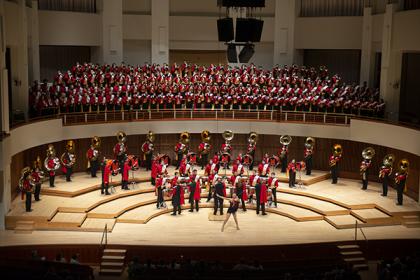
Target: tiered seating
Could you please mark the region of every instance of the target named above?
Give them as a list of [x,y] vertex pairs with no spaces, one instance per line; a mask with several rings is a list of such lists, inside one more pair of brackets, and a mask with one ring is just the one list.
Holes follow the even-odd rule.
[[253,65],[234,67],[219,65],[201,66],[184,64],[180,65],[145,65],[141,66],[117,65],[99,65],[91,63],[77,64],[65,72],[59,71],[51,84],[45,80],[40,84],[35,82],[30,90],[29,99],[31,116],[49,115],[58,113],[127,110],[182,109],[273,110],[329,112],[383,116],[385,103],[379,99],[379,91],[363,86],[346,85],[337,74],[331,75],[325,66],[318,69],[294,66],[275,67],[270,70],[264,70]]

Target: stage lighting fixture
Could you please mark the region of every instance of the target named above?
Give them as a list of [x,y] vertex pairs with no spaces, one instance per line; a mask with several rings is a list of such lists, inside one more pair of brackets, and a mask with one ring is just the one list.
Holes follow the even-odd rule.
[[238,62],[236,46],[235,44],[228,44],[227,53],[228,62],[231,63],[236,63]]
[[248,63],[250,59],[253,55],[255,53],[254,46],[253,44],[246,44],[242,49],[240,53],[239,54],[239,62],[242,63]]

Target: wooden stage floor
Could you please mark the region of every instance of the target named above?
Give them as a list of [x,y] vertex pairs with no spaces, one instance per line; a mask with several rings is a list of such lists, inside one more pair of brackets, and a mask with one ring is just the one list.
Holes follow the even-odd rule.
[[[135,182],[128,191],[123,191],[116,185],[111,196],[101,195],[99,190],[100,178],[91,178],[85,173],[74,174],[72,182],[66,182],[60,177],[56,178],[56,188],[49,188],[46,182],[42,187],[41,201],[32,203],[33,212],[25,212],[24,203],[19,196],[12,203],[11,209],[5,218],[6,230],[0,232],[0,246],[26,244],[71,244],[78,243],[95,244],[99,243],[105,224],[108,229],[108,240],[110,244],[196,246],[213,246],[216,236],[218,245],[258,245],[345,241],[354,239],[354,227],[356,220],[368,239],[401,238],[420,238],[420,205],[408,197],[404,196],[404,206],[395,205],[396,193],[392,188],[386,197],[380,196],[381,186],[376,183],[370,183],[368,191],[362,191],[360,181],[340,178],[338,185],[331,185],[328,172],[314,171],[312,176],[301,175],[303,186],[291,189],[287,185],[286,175],[275,170],[281,182],[277,195],[278,207],[267,208],[268,216],[256,216],[254,204],[247,204],[247,211],[238,210],[238,217],[241,230],[236,231],[233,219],[227,223],[225,232],[220,232],[221,221],[209,221],[209,214],[212,210],[212,202],[206,202],[207,193],[203,188],[200,212],[190,213],[184,209],[182,215],[174,217],[170,215],[171,203],[167,201],[168,209],[156,209],[154,190],[149,181],[149,172],[136,171],[131,178]],[[119,183],[120,175],[113,178],[115,184]]]

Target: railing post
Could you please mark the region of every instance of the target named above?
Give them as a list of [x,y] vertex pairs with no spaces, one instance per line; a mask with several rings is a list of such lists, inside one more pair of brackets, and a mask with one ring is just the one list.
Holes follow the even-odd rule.
[[138,119],[138,111],[136,109],[135,117],[137,121]]
[[324,113],[323,118],[323,123],[326,123],[326,113]]
[[215,117],[217,120],[218,118],[218,111],[216,109],[215,114],[216,112]]
[[68,115],[64,114],[64,125],[66,125],[67,121],[67,116]]
[[232,114],[232,119],[235,119],[235,111],[233,109]]
[[275,111],[271,110],[270,116],[270,120],[273,120],[273,112]]
[[148,110],[149,117],[149,121],[151,118],[151,112],[152,111]]
[[176,110],[175,108],[173,118],[176,119]]
[[346,114],[345,117],[345,125],[347,125],[347,120],[348,122],[347,116]]
[[285,113],[285,121],[289,120],[288,119],[288,115],[286,111]]
[[306,122],[306,115],[307,114],[303,113],[303,122]]
[[193,119],[193,110],[191,108],[190,113],[190,119]]
[[260,117],[260,111],[257,111],[257,118],[259,121]]
[[107,121],[107,112],[104,113],[104,119],[106,123]]
[[357,234],[358,222],[356,219],[355,224],[355,241],[357,241]]
[[86,124],[87,122],[87,113],[84,114],[85,122]]
[[125,117],[124,112],[123,110],[122,112],[122,119],[123,121]]

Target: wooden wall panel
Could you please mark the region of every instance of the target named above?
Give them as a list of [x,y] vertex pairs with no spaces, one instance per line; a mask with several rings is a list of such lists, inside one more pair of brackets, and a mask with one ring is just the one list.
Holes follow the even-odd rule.
[[[360,179],[359,170],[360,161],[362,160],[361,154],[363,149],[369,146],[373,147],[376,152],[370,172],[370,176],[371,180],[378,180],[377,176],[384,156],[389,153],[394,153],[397,159],[407,158],[411,164],[409,177],[407,182],[408,190],[407,194],[411,197],[417,200],[418,196],[420,157],[403,151],[375,145],[360,142],[322,138],[317,138],[315,143],[314,164],[314,169],[323,170],[329,170],[328,162],[328,158],[331,153],[332,146],[336,143],[342,144],[343,150],[343,158],[340,164],[341,176],[356,179]],[[42,145],[27,150],[18,154],[13,157],[11,166],[12,180],[12,185],[17,186],[20,170],[26,165],[31,165],[36,156],[40,155],[43,161],[45,157],[47,145]],[[264,153],[277,154],[280,147],[279,136],[269,135],[259,135],[256,154],[256,161],[260,161]],[[175,158],[174,147],[179,138],[179,134],[161,134],[156,136],[155,146],[157,152],[166,153],[173,159]],[[85,171],[87,166],[87,162],[85,154],[90,144],[89,138],[75,140],[77,161],[74,171],[77,172]],[[299,160],[303,160],[303,153],[305,137],[298,137],[292,136],[293,140],[289,148],[289,161],[293,158]],[[141,155],[141,144],[146,140],[145,135],[129,135],[127,143],[130,154]],[[233,141],[233,158],[246,151],[248,134],[235,134]],[[112,158],[113,154],[112,150],[117,141],[115,136],[101,138],[101,151],[103,155],[108,158]],[[211,154],[219,150],[224,141],[221,134],[213,134],[211,142],[212,146]],[[197,151],[201,139],[200,134],[191,134],[190,146],[193,151]],[[66,140],[53,143],[59,157],[64,151]]]

